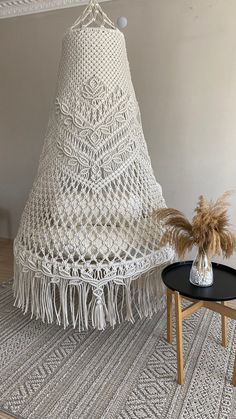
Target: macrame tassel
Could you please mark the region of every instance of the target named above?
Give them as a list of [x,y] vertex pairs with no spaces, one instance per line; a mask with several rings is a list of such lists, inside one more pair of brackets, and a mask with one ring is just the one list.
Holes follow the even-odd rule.
[[31,310],[31,318],[35,317],[37,319],[41,318],[43,322],[51,323],[56,319],[56,324],[63,325],[65,329],[70,323],[80,331],[88,330],[91,326],[100,331],[104,330],[107,323],[113,328],[124,320],[134,323],[137,315],[141,318],[146,317],[150,317],[155,313],[163,308],[165,302],[163,281],[161,279],[161,268],[155,269],[142,275],[138,279],[116,282],[111,281],[102,286],[94,287],[87,283],[82,281],[78,282],[65,279],[61,280],[51,278],[44,275],[38,275],[30,271],[23,271],[19,265],[15,264],[15,280],[14,285],[15,305],[23,310],[24,314]]
[[94,317],[94,325],[97,330],[102,331],[104,330],[106,326],[106,322],[104,310],[103,304],[101,299],[98,299],[96,303]]
[[131,287],[130,280],[127,281],[126,290],[126,320],[132,322],[130,323],[134,323],[134,320],[132,306],[131,289]]

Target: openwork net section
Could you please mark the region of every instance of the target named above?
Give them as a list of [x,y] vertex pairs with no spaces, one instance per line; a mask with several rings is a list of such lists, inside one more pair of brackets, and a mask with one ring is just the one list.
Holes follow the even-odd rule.
[[50,322],[55,318],[66,327],[70,322],[81,329],[88,327],[89,321],[99,329],[104,329],[107,320],[113,326],[122,319],[133,320],[133,310],[138,310],[140,315],[151,315],[160,305],[162,290],[160,282],[160,268],[173,258],[172,249],[161,249],[159,245],[161,229],[152,218],[153,210],[165,206],[160,185],[155,180],[143,133],[139,109],[131,80],[124,39],[120,31],[102,28],[83,28],[79,30],[69,30],[64,39],[55,101],[50,119],[37,177],[22,217],[20,228],[15,243],[15,285],[16,304],[26,312],[31,308],[32,314]]

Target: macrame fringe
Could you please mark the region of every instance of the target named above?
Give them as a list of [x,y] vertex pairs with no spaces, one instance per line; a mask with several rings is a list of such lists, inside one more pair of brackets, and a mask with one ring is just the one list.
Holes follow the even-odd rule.
[[79,331],[83,331],[92,327],[99,330],[104,330],[107,323],[114,327],[125,320],[133,323],[136,311],[140,318],[149,317],[163,308],[165,299],[164,296],[164,286],[161,279],[161,273],[163,266],[154,269],[144,274],[137,279],[126,279],[124,284],[117,281],[110,281],[101,288],[94,289],[91,285],[85,282],[71,283],[70,280],[58,279],[55,283],[46,276],[37,277],[33,271],[24,272],[19,265],[15,264],[14,288],[15,306],[22,309],[23,313],[31,312],[31,318],[41,319],[43,322],[52,323],[55,321],[59,325],[66,327],[72,324],[74,328],[78,327]]

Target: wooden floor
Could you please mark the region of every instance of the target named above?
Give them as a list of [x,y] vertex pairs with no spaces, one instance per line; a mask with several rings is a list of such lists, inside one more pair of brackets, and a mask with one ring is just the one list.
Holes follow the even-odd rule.
[[[7,282],[12,279],[13,275],[13,244],[12,240],[4,239],[0,239],[0,283]],[[12,419],[13,417],[4,413],[0,411],[0,419]],[[236,309],[236,300],[233,301],[228,304]],[[231,266],[234,267],[235,263],[231,263]]]
[[12,249],[13,245],[12,240],[4,239],[0,239],[0,282],[9,282],[9,281],[13,276],[13,251]]

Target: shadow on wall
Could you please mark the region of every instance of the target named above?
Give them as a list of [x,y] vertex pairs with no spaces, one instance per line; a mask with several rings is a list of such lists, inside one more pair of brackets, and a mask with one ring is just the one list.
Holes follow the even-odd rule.
[[2,234],[0,234],[4,237],[12,237],[12,227],[11,218],[9,210],[5,209],[0,207],[0,230]]

